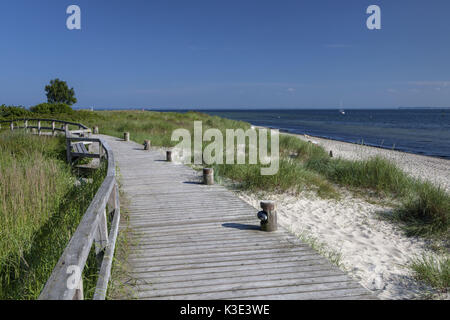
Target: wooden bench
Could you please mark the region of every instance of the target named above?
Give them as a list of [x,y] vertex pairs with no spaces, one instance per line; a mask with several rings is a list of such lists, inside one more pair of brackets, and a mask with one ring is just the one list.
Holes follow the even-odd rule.
[[75,153],[86,154],[90,153],[89,152],[86,147],[84,143],[80,142],[72,145],[74,152]]
[[70,152],[71,154],[71,159],[84,158],[82,157],[93,158],[100,158],[100,154],[94,154],[89,152],[86,146],[87,145],[91,144],[93,142],[76,142],[78,143],[74,143],[71,145],[72,151]]

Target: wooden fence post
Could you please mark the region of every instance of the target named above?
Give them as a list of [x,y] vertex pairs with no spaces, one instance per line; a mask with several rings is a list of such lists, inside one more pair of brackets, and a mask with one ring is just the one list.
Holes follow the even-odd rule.
[[94,237],[95,245],[95,250],[96,254],[100,261],[101,261],[102,256],[101,255],[103,251],[106,247],[108,243],[107,217],[107,209],[105,208],[101,214],[100,213],[98,224],[98,231],[96,232],[96,236]]
[[14,129],[14,125],[13,121],[11,121],[10,126],[11,131],[15,130]]
[[260,205],[263,211],[267,216],[267,220],[262,220],[261,223],[261,230],[269,232],[276,231],[278,227],[277,224],[277,215],[275,209],[275,203],[272,201],[261,201]]
[[54,137],[56,132],[55,129],[55,121],[52,121],[52,134]]
[[38,121],[38,134],[40,137],[41,133],[41,121]]
[[214,183],[214,169],[212,168],[203,168],[203,183],[206,185],[213,185]]
[[67,136],[66,137],[66,151],[67,161],[70,166],[72,164],[71,149],[71,145],[70,138],[69,140]]

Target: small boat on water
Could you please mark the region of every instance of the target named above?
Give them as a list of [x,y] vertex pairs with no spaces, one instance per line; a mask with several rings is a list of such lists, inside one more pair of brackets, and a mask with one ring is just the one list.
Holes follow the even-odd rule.
[[340,101],[340,107],[339,112],[341,115],[345,115],[345,112],[343,108],[343,103],[344,102]]

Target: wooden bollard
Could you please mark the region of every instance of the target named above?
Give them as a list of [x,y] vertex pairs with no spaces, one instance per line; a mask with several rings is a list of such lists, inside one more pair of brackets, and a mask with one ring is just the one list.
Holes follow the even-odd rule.
[[213,185],[214,183],[214,169],[212,168],[203,168],[203,183],[206,185]]
[[166,161],[171,162],[172,162],[172,151],[168,150],[166,153]]
[[145,140],[144,143],[144,150],[150,150],[151,145],[151,141],[149,140]]
[[99,134],[99,127],[98,126],[94,126],[93,129],[93,133],[95,134]]
[[261,201],[260,205],[263,211],[267,216],[267,220],[265,221],[261,221],[261,230],[263,231],[270,232],[275,231],[278,229],[277,222],[277,215],[275,209],[275,203],[272,201]]
[[330,150],[329,155],[331,157],[333,157],[333,153],[332,150]]
[[129,132],[125,132],[124,135],[124,141],[129,141],[130,139],[130,133]]

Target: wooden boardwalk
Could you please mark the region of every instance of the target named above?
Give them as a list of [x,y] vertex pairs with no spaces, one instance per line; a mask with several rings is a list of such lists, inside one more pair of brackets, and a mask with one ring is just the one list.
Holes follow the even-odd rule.
[[103,135],[112,149],[119,167],[123,189],[129,201],[130,225],[134,239],[129,259],[132,275],[137,281],[135,296],[140,299],[286,299],[373,299],[369,292],[288,232],[281,228],[277,232],[269,233],[260,231],[255,209],[241,200],[223,186],[208,186],[200,184],[200,174],[184,165],[165,162],[165,152],[158,150],[144,151],[142,145]]

